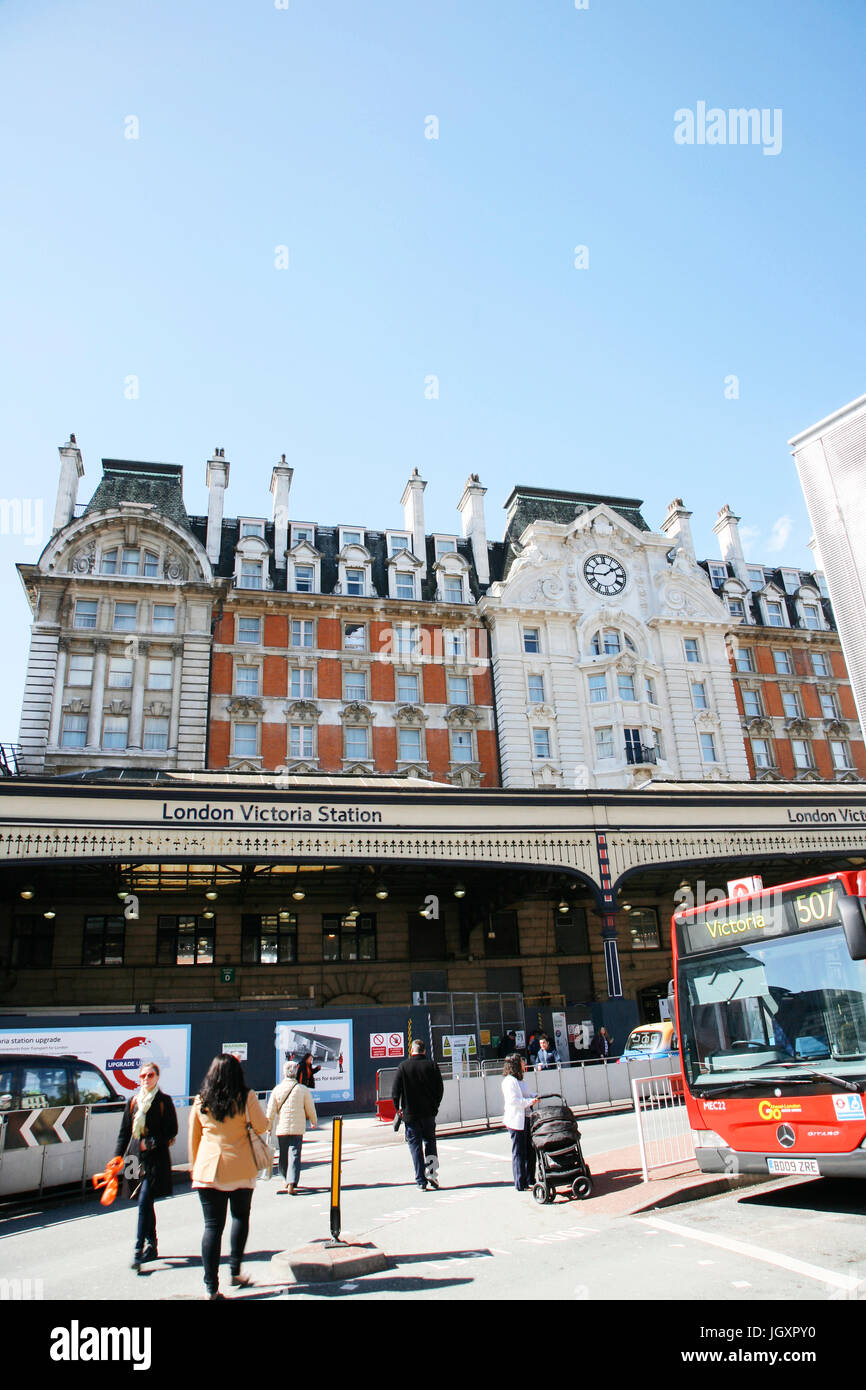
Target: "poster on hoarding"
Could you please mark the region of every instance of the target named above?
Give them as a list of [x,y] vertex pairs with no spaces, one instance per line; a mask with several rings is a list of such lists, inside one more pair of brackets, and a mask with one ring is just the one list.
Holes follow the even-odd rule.
[[143,1060],[155,1062],[160,1070],[160,1090],[176,1099],[186,1099],[190,1093],[189,1079],[190,1025],[142,1026],[137,1021],[126,1027],[81,1028],[61,1026],[55,1028],[8,1030],[0,1031],[0,1053],[54,1055],[70,1055],[93,1064],[102,1071],[119,1097],[127,1098],[138,1088],[138,1071]]
[[311,1054],[314,1073],[313,1100],[321,1103],[348,1101],[354,1100],[353,1057],[353,1026],[351,1020],[315,1020],[308,1021],[277,1021],[275,1034],[276,1050],[276,1082],[283,1080],[283,1067],[287,1061],[301,1061],[306,1054]]

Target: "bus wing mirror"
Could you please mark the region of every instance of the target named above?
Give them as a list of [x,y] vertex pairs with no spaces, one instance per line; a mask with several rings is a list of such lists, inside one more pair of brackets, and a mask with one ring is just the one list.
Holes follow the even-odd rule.
[[862,899],[849,896],[839,898],[839,909],[849,954],[852,960],[866,960],[866,916],[864,916],[864,903]]

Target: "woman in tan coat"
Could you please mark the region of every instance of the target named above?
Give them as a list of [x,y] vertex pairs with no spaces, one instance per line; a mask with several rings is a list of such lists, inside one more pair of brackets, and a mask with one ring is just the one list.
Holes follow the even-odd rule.
[[192,1185],[199,1193],[204,1219],[202,1250],[205,1286],[210,1299],[222,1298],[218,1285],[222,1234],[230,1205],[232,1217],[230,1252],[230,1272],[232,1286],[248,1285],[251,1280],[240,1272],[248,1233],[251,1202],[257,1176],[257,1168],[247,1127],[248,1122],[258,1135],[268,1131],[268,1121],[254,1093],[247,1087],[242,1068],[236,1057],[227,1054],[214,1059],[191,1108],[189,1122],[189,1149],[192,1165]]
[[270,1125],[274,1126],[279,1148],[279,1169],[285,1184],[279,1191],[295,1195],[300,1173],[301,1148],[308,1119],[314,1129],[317,1124],[317,1116],[311,1093],[299,1079],[300,1069],[296,1064],[287,1063],[284,1068],[284,1079],[271,1094],[267,1115]]

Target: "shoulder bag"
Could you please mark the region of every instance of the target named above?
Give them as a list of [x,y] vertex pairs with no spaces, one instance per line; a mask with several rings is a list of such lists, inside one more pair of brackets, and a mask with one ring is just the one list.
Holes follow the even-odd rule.
[[265,1137],[256,1132],[250,1122],[247,1096],[246,1109],[246,1122],[247,1134],[253,1159],[256,1165],[257,1172],[264,1172],[267,1179],[271,1177],[273,1165],[273,1152]]

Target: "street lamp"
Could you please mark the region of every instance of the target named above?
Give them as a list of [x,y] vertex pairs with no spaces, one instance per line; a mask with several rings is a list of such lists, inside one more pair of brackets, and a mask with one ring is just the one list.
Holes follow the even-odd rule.
[[456,898],[461,899],[466,896],[466,889],[462,882],[457,882],[454,887],[453,894]]

